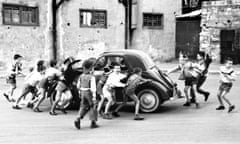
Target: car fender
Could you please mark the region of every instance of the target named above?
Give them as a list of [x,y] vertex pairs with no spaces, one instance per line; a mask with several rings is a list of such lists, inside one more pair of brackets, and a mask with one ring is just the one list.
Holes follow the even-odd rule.
[[144,84],[139,86],[137,89],[137,93],[141,91],[143,89],[148,88],[152,89],[156,91],[161,101],[163,102],[167,100],[171,97],[168,93],[168,92],[167,88],[160,83],[155,81],[150,81],[152,82],[148,82]]

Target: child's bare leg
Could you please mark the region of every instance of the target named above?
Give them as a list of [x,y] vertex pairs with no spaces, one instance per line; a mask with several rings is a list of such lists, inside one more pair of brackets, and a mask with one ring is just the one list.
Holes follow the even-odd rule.
[[232,106],[231,102],[224,96],[226,96],[228,92],[224,91],[222,93],[222,97],[225,102],[230,106]]
[[219,103],[220,103],[220,106],[224,106],[222,99],[222,97],[223,91],[219,91],[217,95]]
[[135,115],[138,115],[139,114],[140,102],[137,96],[136,95],[132,95],[131,98],[134,100],[135,104]]
[[10,94],[9,92],[10,96],[10,97],[12,100],[14,92],[16,88],[16,84],[12,85],[10,87]]
[[190,102],[188,91],[189,91],[190,86],[185,86],[184,91],[187,103],[188,102]]
[[37,109],[41,103],[42,103],[45,98],[45,94],[46,92],[44,88],[40,88],[39,92],[40,90],[40,93],[39,98],[36,104],[33,109]]
[[103,113],[108,114],[110,108],[112,104],[112,100],[113,101],[111,96],[108,96],[107,99],[107,103],[105,108],[105,112]]
[[61,91],[57,91],[56,97],[55,101],[52,106],[50,112],[51,115],[56,115],[55,110],[55,109],[61,98],[62,92]]
[[100,113],[104,100],[104,98],[102,94],[101,97],[101,98],[98,104],[97,110],[99,114],[99,111]]

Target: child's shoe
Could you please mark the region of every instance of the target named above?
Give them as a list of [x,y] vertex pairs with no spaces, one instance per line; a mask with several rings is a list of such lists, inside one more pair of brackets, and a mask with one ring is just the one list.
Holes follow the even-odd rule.
[[34,104],[30,103],[28,103],[27,106],[27,108],[31,108],[31,110],[34,106]]
[[229,113],[236,107],[233,105],[229,107],[228,113]]
[[61,111],[63,114],[67,114],[67,111],[65,109],[61,109]]
[[112,119],[112,116],[108,113],[109,114],[104,114],[103,117],[103,119],[108,119],[108,120]]
[[74,121],[74,126],[78,129],[82,128],[80,126],[80,119],[79,118]]
[[198,110],[199,107],[199,103],[197,102],[195,102],[195,105]]
[[94,120],[92,123],[91,121],[91,125],[90,128],[95,129],[93,128],[98,128],[99,126],[99,124],[98,126]]
[[9,97],[6,93],[3,93],[3,96],[8,100],[6,101],[11,102],[10,98]]
[[134,120],[144,120],[144,118],[137,114],[136,116],[135,114]]
[[205,96],[204,100],[206,103],[209,97],[210,93],[209,92],[205,95],[203,96]]
[[185,102],[187,103],[183,104],[183,106],[187,106],[187,107],[191,105],[191,103],[189,102]]
[[13,105],[15,106],[12,106],[12,108],[18,110],[23,109],[17,105]]
[[38,108],[33,108],[33,111],[36,112],[43,112]]
[[114,112],[111,114],[115,117],[120,117],[119,113],[118,112]]
[[56,116],[58,114],[54,111],[50,111],[49,114],[53,116]]
[[220,106],[215,109],[217,110],[224,110],[226,108],[224,106]]

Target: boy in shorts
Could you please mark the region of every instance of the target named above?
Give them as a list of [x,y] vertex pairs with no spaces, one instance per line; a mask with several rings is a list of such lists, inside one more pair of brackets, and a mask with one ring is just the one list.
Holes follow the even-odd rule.
[[127,85],[123,83],[120,81],[126,77],[127,76],[121,73],[121,69],[119,65],[115,64],[113,67],[113,72],[109,75],[107,80],[103,87],[103,90],[102,88],[104,98],[108,99],[107,100],[107,103],[105,109],[103,118],[106,119],[112,119],[112,115],[109,112],[110,107],[111,107],[114,102],[113,97],[114,88],[117,87],[124,87]]
[[16,76],[19,74],[21,74],[22,68],[22,56],[18,54],[15,54],[13,58],[13,63],[11,64],[9,76],[8,74],[6,81],[10,86],[7,92],[2,94],[4,95],[4,97],[10,102],[14,102],[13,96],[14,92],[14,91],[16,88]]
[[112,71],[108,68],[106,67],[104,68],[104,72],[103,74],[100,78],[100,79],[97,84],[97,93],[100,97],[100,100],[98,104],[98,109],[97,107],[98,114],[103,115],[101,112],[102,112],[101,110],[105,99],[103,95],[103,87],[106,82],[108,77],[111,72]]
[[[127,86],[125,88],[125,92],[126,96],[131,98],[135,103],[135,113],[134,120],[143,120],[144,118],[139,115],[140,101],[136,94],[135,93],[136,88],[140,85],[146,82],[151,81],[146,79],[145,79],[141,77],[142,73],[142,69],[140,68],[134,68],[134,71],[132,75],[130,75],[127,81]],[[113,113],[113,116],[117,117],[121,116],[118,113],[118,112],[121,108],[122,107],[126,104],[127,99],[125,96],[124,101],[124,103],[118,107],[116,109]]]
[[47,68],[44,76],[42,80],[40,81],[39,86],[40,95],[38,100],[36,104],[34,106],[33,111],[36,112],[41,112],[40,108],[39,110],[39,105],[42,103],[46,96],[46,91],[47,93],[50,87],[54,82],[55,81],[61,76],[61,71],[57,69],[57,61],[55,60],[51,60],[49,63],[49,67]]
[[35,90],[38,84],[41,80],[43,76],[45,68],[44,63],[44,62],[45,61],[41,60],[37,62],[37,68],[32,72],[31,73],[31,74],[27,76],[29,77],[26,77],[25,85],[24,86],[20,96],[18,98],[15,104],[15,105],[12,106],[13,109],[21,109],[21,107],[19,105],[20,101],[29,93],[31,93],[35,94]]
[[229,106],[228,112],[230,112],[235,108],[234,104],[233,106],[230,101],[226,97],[226,96],[230,91],[231,87],[232,89],[233,81],[235,81],[235,77],[234,70],[232,67],[233,61],[231,58],[227,58],[225,61],[225,65],[220,67],[220,85],[218,91],[218,95],[217,93],[218,100],[220,104],[220,106],[215,109],[218,110],[224,110],[225,108],[224,104],[223,103],[223,99]]

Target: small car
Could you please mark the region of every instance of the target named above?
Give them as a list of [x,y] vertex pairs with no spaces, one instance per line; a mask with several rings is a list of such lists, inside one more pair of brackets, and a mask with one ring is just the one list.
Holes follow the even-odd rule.
[[[141,68],[143,70],[142,75],[143,78],[149,79],[152,81],[138,86],[135,92],[138,97],[139,97],[140,101],[140,110],[144,112],[153,112],[159,109],[160,105],[175,95],[176,91],[176,84],[165,74],[158,68],[150,57],[150,56],[143,52],[144,51],[136,50],[120,50],[118,51],[111,51],[102,53],[99,58],[97,58],[94,68],[95,72],[94,73],[97,80],[101,76],[105,67],[107,67],[111,66],[111,63],[117,63],[122,67],[124,67],[125,71],[125,72],[129,73],[133,72],[133,69],[137,67]],[[124,95],[121,89],[116,89],[116,102],[119,103],[123,102],[124,96]]]

